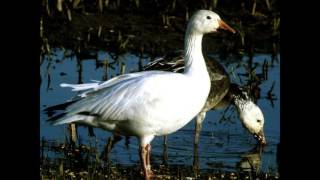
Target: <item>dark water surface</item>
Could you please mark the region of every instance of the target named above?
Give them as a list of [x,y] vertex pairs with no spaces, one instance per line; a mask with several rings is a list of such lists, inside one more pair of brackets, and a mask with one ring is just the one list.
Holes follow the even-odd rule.
[[[206,170],[219,169],[228,171],[239,170],[244,170],[252,165],[257,169],[266,172],[278,173],[277,154],[277,146],[280,141],[280,55],[273,58],[271,54],[254,54],[252,64],[257,65],[256,74],[261,74],[263,69],[263,64],[268,61],[268,78],[261,83],[260,97],[256,102],[264,113],[265,121],[265,133],[268,145],[263,148],[262,152],[254,150],[257,142],[242,126],[234,106],[215,111],[209,111],[204,122],[200,137],[199,152],[200,169],[204,171]],[[106,51],[92,52],[92,59],[86,58],[79,60],[76,56],[72,55],[72,51],[58,48],[52,50],[52,56],[45,56],[41,65],[40,104],[40,111],[41,137],[47,140],[51,140],[60,143],[64,143],[68,132],[65,125],[59,126],[51,126],[45,122],[48,117],[42,110],[46,107],[62,103],[77,95],[75,92],[71,92],[69,88],[61,88],[58,84],[65,83],[75,84],[80,83],[87,83],[93,80],[104,80],[120,73],[121,64],[125,64],[125,73],[137,71],[140,63],[143,65],[149,62],[150,58],[146,57],[142,59],[129,53],[119,56],[117,60]],[[163,137],[156,137],[152,142],[152,165],[160,165],[166,163],[170,165],[181,165],[192,166],[193,160],[193,149],[194,127],[195,121],[191,121],[186,126],[175,133],[168,136],[167,147],[167,161],[164,161],[163,154],[164,150],[163,141]],[[126,166],[136,166],[140,163],[138,153],[139,145],[136,138],[132,137],[126,147],[125,137],[113,147],[110,156],[112,162],[118,164]],[[248,80],[246,66],[249,61],[249,56],[244,56],[240,58],[234,57],[228,60],[221,60],[217,55],[211,55],[221,61],[229,73],[232,81],[243,85]],[[93,129],[96,137],[90,138],[86,127],[78,127],[78,134],[83,144],[92,145],[101,153],[111,133],[97,129]],[[58,157],[63,157],[63,153],[58,153],[48,150],[44,152],[44,156],[53,158]],[[273,85],[272,93],[275,98],[272,102],[268,96],[268,92]],[[107,61],[114,67],[104,68],[103,63]]]

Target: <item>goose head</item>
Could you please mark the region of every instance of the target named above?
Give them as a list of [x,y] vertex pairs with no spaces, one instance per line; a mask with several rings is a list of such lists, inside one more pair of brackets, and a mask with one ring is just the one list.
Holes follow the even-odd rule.
[[221,19],[219,15],[214,12],[207,10],[199,10],[191,17],[188,24],[188,28],[187,28],[190,33],[197,34],[205,34],[215,32],[219,29],[223,29],[229,31],[233,33],[237,32],[222,20]]
[[263,114],[261,110],[253,101],[249,100],[248,101],[244,103],[240,111],[240,119],[242,123],[250,133],[254,135],[254,136],[260,143],[261,144],[266,144],[266,141],[263,128],[264,128],[264,118]]
[[260,108],[255,104],[246,91],[238,86],[232,86],[231,84],[230,89],[231,90],[233,95],[232,96],[234,103],[238,110],[240,119],[244,127],[258,140],[260,144],[265,145],[266,143],[266,139],[264,133],[264,116]]

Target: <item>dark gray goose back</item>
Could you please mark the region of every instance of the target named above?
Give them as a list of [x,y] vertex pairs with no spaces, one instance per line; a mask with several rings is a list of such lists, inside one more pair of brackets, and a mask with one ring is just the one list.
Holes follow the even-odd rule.
[[[205,105],[202,111],[207,111],[213,108],[225,97],[229,90],[230,80],[227,73],[224,68],[219,62],[212,58],[206,58],[206,63],[211,82],[211,89]],[[174,72],[184,72],[184,57],[182,51],[177,52],[172,52],[163,57],[157,59],[151,62],[144,66],[143,70],[158,70]]]

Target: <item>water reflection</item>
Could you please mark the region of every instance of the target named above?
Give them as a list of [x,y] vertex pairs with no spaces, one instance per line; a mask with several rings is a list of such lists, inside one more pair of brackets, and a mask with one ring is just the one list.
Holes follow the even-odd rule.
[[240,162],[237,163],[237,169],[238,167],[241,171],[245,171],[257,174],[260,172],[261,168],[261,162],[262,150],[263,150],[261,146],[259,145],[253,148],[253,149],[242,155],[241,154],[241,158]]
[[[235,108],[231,106],[215,112],[209,111],[201,132],[199,148],[194,150],[193,144],[194,126],[192,122],[179,131],[171,135],[165,140],[160,137],[153,142],[152,164],[177,165],[192,165],[195,171],[202,171],[208,169],[223,169],[227,170],[253,166],[260,171],[267,171],[271,168],[277,169],[276,154],[279,141],[279,114],[280,110],[279,103],[280,96],[279,61],[279,55],[267,54],[254,54],[250,56],[230,57],[222,59],[217,55],[210,55],[222,62],[227,70],[233,82],[238,83],[247,88],[255,98],[256,103],[260,106],[265,115],[265,132],[268,143],[267,147],[258,156],[257,151],[251,148],[257,143],[241,126]],[[76,95],[76,94],[59,87],[59,83],[86,83],[92,80],[104,81],[118,74],[136,71],[152,59],[145,56],[137,56],[130,54],[116,55],[101,51],[91,54],[90,59],[82,59],[75,53],[69,50],[53,49],[51,55],[44,56],[41,66],[41,76],[42,82],[40,88],[41,98],[40,111],[46,107],[58,104],[67,100]],[[139,158],[135,155],[138,149],[135,138],[121,138],[118,143],[108,150],[110,157],[102,155],[108,141],[105,137],[110,137],[111,133],[95,129],[81,128],[73,128],[78,132],[76,141],[70,136],[65,127],[54,127],[47,125],[44,121],[53,114],[41,114],[41,135],[46,140],[52,140],[58,145],[64,144],[62,159],[68,160],[72,157],[66,156],[72,152],[82,152],[72,159],[85,158],[81,163],[95,159],[99,162],[109,161],[125,165],[133,165],[138,163]],[[49,148],[43,147],[41,154],[42,159],[54,158],[58,154],[51,154],[59,148]],[[86,146],[91,151],[79,150],[81,146]],[[247,152],[248,155],[241,157],[242,152]],[[72,147],[72,141],[76,142]]]

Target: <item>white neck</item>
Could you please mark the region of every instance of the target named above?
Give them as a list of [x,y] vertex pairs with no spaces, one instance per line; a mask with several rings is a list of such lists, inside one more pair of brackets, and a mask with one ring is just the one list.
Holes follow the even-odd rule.
[[191,31],[187,30],[185,38],[184,46],[185,52],[185,67],[184,74],[196,76],[194,75],[200,75],[208,74],[206,66],[202,52],[202,42],[203,34],[196,33]]

